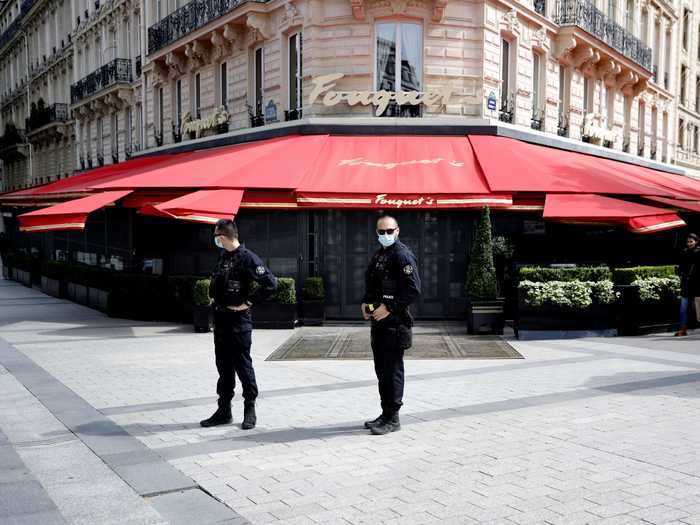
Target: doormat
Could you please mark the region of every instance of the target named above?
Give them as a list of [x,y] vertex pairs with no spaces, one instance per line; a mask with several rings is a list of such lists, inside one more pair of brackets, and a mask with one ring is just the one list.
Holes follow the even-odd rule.
[[[466,328],[459,325],[446,325],[426,326],[420,325],[413,328],[413,347],[405,352],[405,359],[520,359],[524,358],[499,336],[471,336],[466,333]],[[286,360],[329,359],[369,360],[373,358],[370,344],[369,326],[364,327],[347,326],[326,326],[322,327],[300,327],[276,350],[266,359],[267,361]]]

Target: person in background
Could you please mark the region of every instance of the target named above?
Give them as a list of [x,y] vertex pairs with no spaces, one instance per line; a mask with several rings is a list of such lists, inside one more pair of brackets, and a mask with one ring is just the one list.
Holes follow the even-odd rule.
[[680,280],[680,289],[681,297],[679,330],[673,335],[682,337],[688,335],[687,331],[689,311],[693,302],[695,307],[697,320],[700,322],[700,237],[694,233],[690,233],[686,240],[686,247],[681,253],[681,258],[678,269]]

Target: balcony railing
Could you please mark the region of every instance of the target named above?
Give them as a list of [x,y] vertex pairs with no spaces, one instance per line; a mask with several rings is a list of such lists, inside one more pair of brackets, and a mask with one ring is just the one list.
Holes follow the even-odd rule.
[[35,112],[26,120],[26,128],[28,133],[54,122],[61,122],[69,120],[70,112],[67,104],[63,103],[56,103]]
[[34,4],[36,0],[23,0],[23,1],[20,7],[20,13],[15,19],[0,36],[0,49],[5,46],[9,40],[11,40],[21,27],[24,17]]
[[118,58],[106,64],[71,86],[71,103],[75,104],[84,98],[99,92],[116,83],[132,81],[132,73],[131,60]]
[[579,27],[602,41],[625,56],[651,72],[652,49],[644,45],[642,41],[609,18],[589,0],[557,0],[555,22],[561,26],[573,25]]
[[193,0],[148,28],[148,53],[151,54],[182,37],[231,11],[237,7],[250,1],[261,3],[265,3],[271,0]]

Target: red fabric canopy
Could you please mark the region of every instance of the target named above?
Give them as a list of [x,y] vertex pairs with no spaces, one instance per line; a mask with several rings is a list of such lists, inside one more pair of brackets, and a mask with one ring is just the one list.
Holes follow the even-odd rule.
[[618,199],[591,194],[547,194],[543,215],[546,219],[577,223],[606,224],[621,225],[636,233],[651,233],[686,226],[685,222],[674,213],[663,209],[629,202]]
[[58,204],[50,207],[27,213],[18,216],[21,231],[39,231],[83,229],[89,213],[104,207],[131,193],[131,191],[112,191],[100,193]]
[[302,177],[308,170],[326,139],[325,134],[314,136],[295,136],[259,141],[237,145],[196,151],[182,158],[176,163],[154,168],[142,173],[95,185],[94,189],[151,189],[155,188],[222,189],[230,188],[237,189],[255,188],[268,189],[294,189]]
[[226,190],[202,190],[192,193],[158,204],[141,208],[140,213],[173,218],[195,222],[214,224],[220,219],[232,219],[238,211],[244,191],[228,189]]
[[469,139],[491,190],[495,192],[586,193],[641,195],[651,195],[672,197],[677,193],[648,180],[648,173],[640,167],[593,156],[530,144],[517,140],[503,137],[470,135]]
[[700,200],[696,201],[692,201],[666,198],[650,196],[644,196],[644,198],[649,200],[667,205],[675,209],[689,211],[693,212],[700,213]]
[[405,136],[371,136],[367,137],[333,136],[328,138],[319,155],[297,187],[297,199],[300,206],[371,208],[425,208],[440,207],[449,208],[490,206],[495,207],[507,207],[513,203],[509,193],[492,194],[468,141],[463,137]]

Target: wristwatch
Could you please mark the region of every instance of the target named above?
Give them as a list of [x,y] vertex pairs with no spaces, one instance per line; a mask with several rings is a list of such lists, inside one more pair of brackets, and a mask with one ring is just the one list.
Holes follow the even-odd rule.
[[248,307],[252,307],[253,303],[249,300],[246,300],[244,304],[248,306]]

